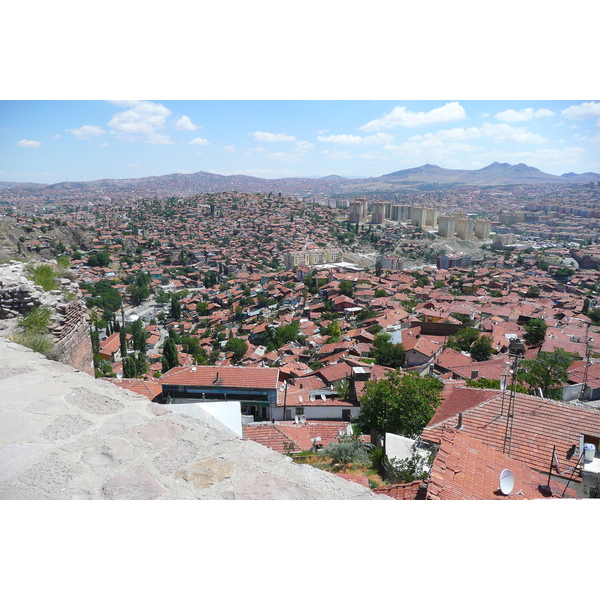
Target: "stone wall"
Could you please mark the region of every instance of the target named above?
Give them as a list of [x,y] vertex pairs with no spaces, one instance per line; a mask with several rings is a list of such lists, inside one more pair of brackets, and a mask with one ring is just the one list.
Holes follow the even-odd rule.
[[[78,284],[66,277],[57,279],[61,288],[46,292],[40,287],[34,284],[28,277],[26,265],[18,261],[10,261],[10,263],[0,266],[0,318],[13,322],[6,329],[14,331],[18,318],[38,306],[48,306],[52,311],[53,322],[49,331],[55,343],[53,356],[58,360],[90,375],[94,375],[92,351],[87,313]],[[56,264],[54,260],[48,264]]]

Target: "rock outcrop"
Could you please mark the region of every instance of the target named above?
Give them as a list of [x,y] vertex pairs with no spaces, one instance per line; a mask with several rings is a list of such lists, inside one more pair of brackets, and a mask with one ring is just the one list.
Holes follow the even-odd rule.
[[[93,376],[93,360],[87,312],[78,284],[72,281],[67,277],[57,278],[60,288],[49,291],[45,291],[28,277],[27,268],[22,262],[12,260],[8,264],[0,266],[0,319],[9,320],[1,327],[8,331],[14,331],[17,318],[26,314],[34,308],[40,306],[48,306],[52,311],[52,324],[49,331],[55,344],[54,354],[56,359]],[[57,264],[54,260],[47,264]]]

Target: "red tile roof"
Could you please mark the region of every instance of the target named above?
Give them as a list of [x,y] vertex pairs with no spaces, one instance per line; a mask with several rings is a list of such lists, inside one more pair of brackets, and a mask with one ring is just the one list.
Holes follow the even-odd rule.
[[[548,473],[553,449],[555,445],[561,476],[569,478],[579,458],[575,449],[579,446],[581,433],[600,437],[600,410],[522,394],[516,394],[510,449],[510,456],[543,473]],[[490,398],[490,390],[474,388],[470,393],[469,402],[471,408],[465,407],[462,413],[462,430],[483,443],[501,452],[505,449],[508,456],[509,445],[505,440],[510,393],[498,391]],[[445,424],[455,428],[459,422],[457,412],[444,420],[440,420],[437,413],[422,433],[422,439],[439,444]],[[454,410],[442,404],[440,409],[450,413],[458,409],[459,396]],[[580,481],[581,477],[577,471],[572,480]],[[478,395],[482,398],[480,403],[475,403]],[[455,393],[460,394],[461,388]]]
[[424,496],[424,491],[427,487],[427,483],[421,480],[419,480],[408,483],[393,484],[389,486],[381,486],[373,490],[375,493],[389,496],[397,500],[407,500],[426,499],[423,497],[417,497],[420,495]]
[[[441,444],[434,461],[428,482],[427,499],[452,500],[488,500],[541,499],[545,497],[537,487],[547,485],[547,477],[529,467],[526,463],[508,456],[462,431],[453,428],[445,427],[441,435]],[[510,469],[514,477],[514,485],[511,495],[505,495],[500,490],[500,475],[504,469]],[[564,487],[555,485],[553,498],[561,498]],[[567,496],[573,498],[577,497],[573,490],[567,489]]]
[[108,381],[121,388],[127,389],[133,392],[146,396],[149,400],[153,401],[162,396],[162,385],[157,380],[149,381],[138,379],[127,379],[103,378]]
[[220,385],[224,387],[239,388],[276,389],[278,384],[279,370],[275,368],[220,366],[189,366],[187,367],[175,367],[161,377],[160,382],[164,385],[179,385],[206,386],[213,387],[218,378]]

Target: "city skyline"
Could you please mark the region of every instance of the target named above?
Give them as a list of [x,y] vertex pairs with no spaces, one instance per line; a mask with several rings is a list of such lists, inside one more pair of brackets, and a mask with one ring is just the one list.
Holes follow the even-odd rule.
[[449,169],[479,169],[493,162],[523,163],[551,174],[600,172],[600,101],[535,100],[446,100],[167,100],[115,101],[93,100],[0,100],[0,181],[47,183],[133,178],[203,171],[225,175],[239,174],[265,178],[300,177],[322,177],[334,174],[346,177],[372,177],[429,163]]

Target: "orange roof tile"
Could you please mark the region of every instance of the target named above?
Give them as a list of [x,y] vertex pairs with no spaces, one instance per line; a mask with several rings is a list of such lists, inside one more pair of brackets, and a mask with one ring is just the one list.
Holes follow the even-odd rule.
[[218,377],[219,385],[224,387],[270,389],[275,389],[278,384],[279,370],[275,368],[220,366],[190,366],[186,367],[175,367],[163,375],[160,379],[161,385],[175,385],[214,386]]

